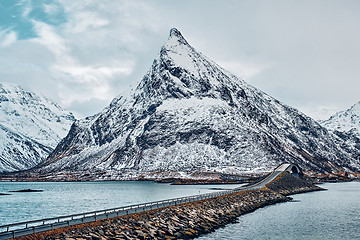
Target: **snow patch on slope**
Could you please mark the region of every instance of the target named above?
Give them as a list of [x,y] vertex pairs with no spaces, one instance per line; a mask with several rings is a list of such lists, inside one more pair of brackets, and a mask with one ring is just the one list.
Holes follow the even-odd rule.
[[343,132],[347,132],[351,131],[355,133],[360,137],[360,101],[352,106],[348,109],[343,111],[341,111],[332,116],[327,120],[323,121],[321,121],[321,124],[329,129]]
[[97,115],[75,123],[68,134],[44,163],[38,171],[45,174],[65,171],[77,174],[82,171],[91,173],[98,171],[113,175],[113,179],[127,179],[155,171],[223,171],[236,172],[263,171],[273,169],[281,163],[289,161],[300,165],[303,169],[328,172],[337,171],[352,171],[360,168],[359,162],[353,157],[354,149],[346,145],[309,117],[269,96],[223,69],[190,46],[178,30],[172,29],[168,40],[161,49],[160,54],[154,61],[152,67],[140,81],[137,87],[128,98],[117,98],[105,109]]
[[6,83],[0,83],[0,156],[1,160],[0,165],[0,172],[7,171],[23,170],[33,166],[45,159],[47,156],[67,133],[75,119],[72,114],[64,110],[57,104],[45,97],[30,91],[26,91],[19,86]]

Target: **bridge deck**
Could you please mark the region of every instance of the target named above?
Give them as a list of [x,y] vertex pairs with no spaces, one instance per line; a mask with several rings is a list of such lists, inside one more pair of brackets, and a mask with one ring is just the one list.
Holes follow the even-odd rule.
[[282,172],[287,170],[287,168],[292,164],[283,164],[277,168],[276,171],[281,171]]
[[98,220],[111,218],[121,216],[152,210],[170,206],[202,200],[239,192],[244,191],[255,190],[263,188],[272,181],[290,166],[290,164],[283,164],[261,181],[255,184],[230,190],[192,196],[159,201],[134,205],[120,207],[116,208],[78,214],[37,220],[4,225],[0,226],[0,236],[0,240],[5,239],[11,239],[16,237],[29,235],[29,234],[47,231],[62,227],[71,226],[79,224],[93,222]]

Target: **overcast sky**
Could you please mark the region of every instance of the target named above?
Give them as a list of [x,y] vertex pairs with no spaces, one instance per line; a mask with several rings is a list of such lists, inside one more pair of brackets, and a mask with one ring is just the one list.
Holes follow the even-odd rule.
[[360,1],[342,0],[232,0],[180,0],[131,0],[127,1],[115,0],[0,0],[0,82],[16,83],[24,87],[41,93],[55,100],[78,117],[83,117],[97,113],[110,103],[115,96],[128,93],[132,84],[133,88],[149,68],[168,36],[170,28],[175,27],[179,29],[191,45],[226,69],[243,78],[249,83],[281,101],[302,111],[315,119],[324,119],[339,110],[346,109],[360,100]]

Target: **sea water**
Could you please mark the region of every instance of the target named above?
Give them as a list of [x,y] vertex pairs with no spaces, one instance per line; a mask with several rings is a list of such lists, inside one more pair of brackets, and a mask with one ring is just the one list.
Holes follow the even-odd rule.
[[[345,183],[327,183],[320,186],[329,190],[293,195],[294,201],[276,204],[259,209],[254,212],[240,216],[237,223],[228,225],[202,237],[198,238],[202,240],[223,239],[235,240],[242,239],[246,240],[259,239],[322,239],[360,239],[360,182],[349,182]],[[151,182],[33,182],[0,182],[0,193],[8,193],[12,195],[0,196],[0,225],[11,223],[85,212],[159,200],[218,191],[218,188],[231,189],[241,185],[180,185],[160,184]],[[41,192],[15,193],[9,192],[28,188],[45,190]]]
[[228,225],[209,234],[203,236],[197,239],[206,240],[222,239],[233,240],[257,240],[274,239],[295,240],[312,239],[330,240],[334,239],[351,240],[356,240],[360,239],[360,182],[353,182],[343,183],[327,183],[318,186],[328,189],[327,191],[314,192],[292,195],[293,201],[269,206],[259,209],[254,212],[240,216],[237,223]]
[[[241,186],[244,184],[203,185],[172,185],[168,184],[143,181],[103,181],[101,182],[0,182],[0,193],[12,194],[10,195],[0,195],[0,225],[54,217],[107,209],[135,204],[180,197],[213,192],[219,189],[230,189]],[[22,189],[44,190],[41,192],[9,192],[11,191],[24,190]]]

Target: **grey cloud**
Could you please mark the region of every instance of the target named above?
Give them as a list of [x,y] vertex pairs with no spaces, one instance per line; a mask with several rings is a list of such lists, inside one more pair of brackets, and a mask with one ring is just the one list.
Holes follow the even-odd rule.
[[[81,1],[60,0],[70,21],[53,30],[61,37],[69,50],[68,55],[82,68],[100,69],[128,67],[131,71],[127,74],[114,74],[98,81],[104,81],[112,90],[108,95],[108,100],[90,97],[86,99],[81,94],[92,94],[91,88],[97,88],[96,84],[82,85],[80,79],[70,75],[53,72],[59,64],[51,53],[41,46],[26,42],[17,42],[6,49],[0,49],[0,71],[2,77],[21,84],[32,79],[32,87],[44,92],[50,91],[55,100],[61,100],[61,91],[69,92],[63,96],[78,95],[67,107],[83,115],[93,114],[110,102],[112,97],[128,91],[131,85],[135,85],[147,71],[167,37],[171,27],[177,27],[194,47],[227,69],[243,76],[246,81],[287,104],[296,107],[315,118],[323,118],[337,110],[348,107],[359,100],[360,77],[360,31],[358,27],[360,20],[360,2],[354,1],[320,0],[316,1],[278,0],[271,1],[205,0],[164,1],[160,0],[142,1],[87,1],[87,5]],[[16,68],[16,58],[23,67],[12,71],[5,65]],[[81,13],[85,13],[81,27],[76,25]],[[33,71],[25,68],[35,64]],[[5,53],[9,56],[9,60],[3,57]]]

